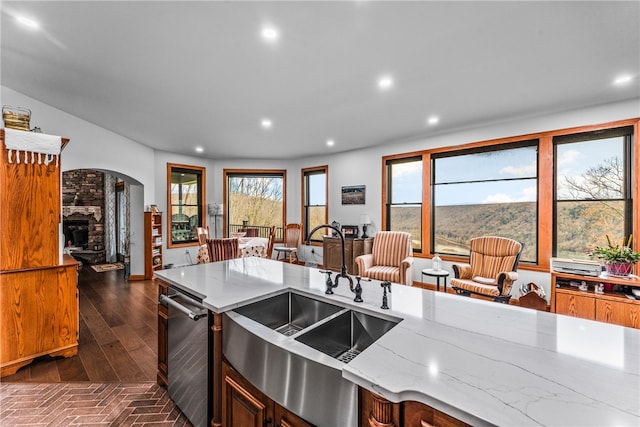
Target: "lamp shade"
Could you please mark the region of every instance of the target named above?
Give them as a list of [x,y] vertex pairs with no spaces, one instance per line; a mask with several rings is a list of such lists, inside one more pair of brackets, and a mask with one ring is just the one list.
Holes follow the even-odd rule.
[[368,214],[361,214],[360,217],[360,223],[363,224],[371,224],[371,220]]

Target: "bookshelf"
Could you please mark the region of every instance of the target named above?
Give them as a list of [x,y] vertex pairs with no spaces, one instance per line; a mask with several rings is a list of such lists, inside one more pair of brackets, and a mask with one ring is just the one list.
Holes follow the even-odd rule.
[[163,268],[163,255],[162,212],[144,212],[144,219],[145,247],[145,279],[152,279],[155,271]]

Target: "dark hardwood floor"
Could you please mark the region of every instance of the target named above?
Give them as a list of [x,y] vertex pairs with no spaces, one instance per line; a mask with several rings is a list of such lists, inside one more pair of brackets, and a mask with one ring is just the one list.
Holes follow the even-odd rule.
[[107,382],[127,383],[156,380],[157,360],[157,285],[152,281],[125,281],[123,270],[98,273],[86,264],[79,268],[79,292],[80,330],[78,355],[70,358],[53,358],[45,356],[20,369],[16,374],[2,378],[1,382],[69,382],[86,381],[102,383]]

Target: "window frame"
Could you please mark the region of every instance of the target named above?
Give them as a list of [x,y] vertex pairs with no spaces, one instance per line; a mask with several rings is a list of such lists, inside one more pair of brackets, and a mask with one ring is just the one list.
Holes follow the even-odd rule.
[[283,222],[282,227],[276,227],[276,235],[275,242],[283,242],[283,228],[287,223],[287,171],[284,169],[223,169],[223,211],[222,232],[225,237],[229,237],[229,200],[228,196],[229,188],[228,184],[230,177],[243,176],[281,176],[283,181],[282,196],[283,211],[282,214]]
[[[385,230],[391,230],[391,222],[392,218],[391,211],[393,206],[420,205],[421,218],[420,225],[421,241],[420,248],[413,248],[414,255],[424,253],[424,212],[424,159],[421,153],[413,156],[389,158],[385,161],[384,166],[386,174],[386,185],[385,196],[383,202],[384,217]],[[420,202],[410,203],[393,203],[393,190],[391,169],[393,165],[420,161],[418,162],[422,162],[422,196]]]
[[[624,236],[628,236],[633,233],[634,216],[633,215],[634,196],[633,181],[633,160],[635,140],[634,130],[633,126],[621,126],[597,130],[582,132],[571,133],[564,135],[558,135],[553,138],[554,161],[553,166],[553,217],[552,240],[552,256],[557,256],[559,243],[557,229],[558,202],[575,201],[573,202],[586,201],[596,202],[601,201],[620,201],[624,203],[624,221],[623,230]],[[623,137],[622,147],[623,165],[623,197],[618,199],[559,199],[557,191],[558,169],[557,158],[558,160],[557,150],[560,145],[593,141],[616,137]]]
[[[329,189],[328,182],[329,168],[327,164],[322,166],[319,166],[301,169],[301,193],[302,208],[301,215],[303,226],[303,234],[302,239],[304,240],[308,237],[310,229],[309,228],[309,207],[315,207],[324,206],[325,210],[324,221],[323,223],[327,224],[329,216],[329,208],[328,204],[329,196]],[[325,205],[309,205],[309,186],[310,182],[309,177],[313,175],[318,175],[323,173],[325,176]],[[310,240],[311,245],[321,245],[323,241],[322,237],[316,238]]]
[[[526,140],[519,140],[501,144],[469,148],[462,150],[456,150],[448,152],[442,152],[431,156],[432,167],[430,180],[431,190],[431,198],[429,202],[431,207],[430,223],[432,232],[429,237],[430,241],[431,255],[435,257],[435,232],[436,228],[435,219],[435,194],[434,187],[438,185],[500,182],[530,180],[535,179],[536,184],[535,213],[536,218],[535,235],[535,247],[537,248],[539,239],[538,212],[538,198],[540,186],[539,179],[539,141],[536,139],[528,139]],[[520,149],[521,148],[534,148],[536,152],[536,167],[535,176],[499,179],[494,178],[485,180],[469,180],[447,183],[443,182],[439,183],[435,182],[436,166],[436,160],[454,157],[478,154],[498,152]],[[521,263],[538,264],[538,252],[536,248],[533,260],[520,259]],[[451,254],[443,254],[449,256],[456,256]],[[437,253],[442,256],[442,252]]]
[[172,190],[171,188],[173,183],[172,178],[172,174],[174,170],[181,171],[188,173],[193,173],[200,176],[199,192],[198,199],[199,203],[198,208],[199,222],[196,226],[204,227],[205,221],[206,191],[206,168],[204,167],[172,163],[167,163],[167,210],[166,214],[167,232],[167,248],[176,248],[198,246],[197,235],[195,241],[191,241],[174,243],[172,236]]

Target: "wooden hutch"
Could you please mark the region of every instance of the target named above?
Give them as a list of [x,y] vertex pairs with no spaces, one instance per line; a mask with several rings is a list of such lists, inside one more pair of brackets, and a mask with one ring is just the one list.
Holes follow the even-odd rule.
[[[10,137],[5,139],[7,132],[17,136],[16,140],[41,138],[40,134],[23,131],[0,129],[0,307],[0,336],[0,377],[13,374],[21,367],[30,363],[37,357],[46,355],[70,357],[77,354],[79,323],[77,279],[77,262],[69,255],[61,256],[61,175],[60,156],[36,151],[6,149],[15,146]],[[68,139],[61,139],[60,150],[68,143]],[[15,132],[23,132],[28,135],[13,134]]]

